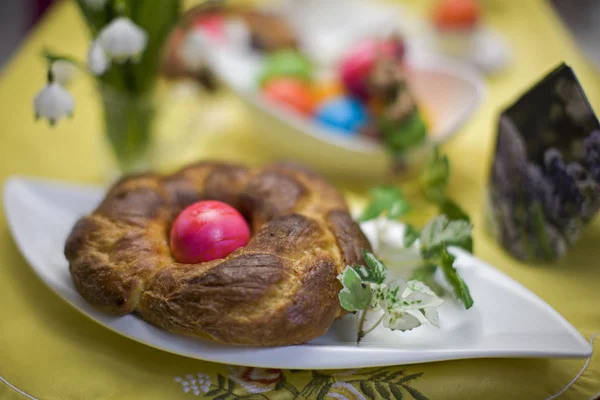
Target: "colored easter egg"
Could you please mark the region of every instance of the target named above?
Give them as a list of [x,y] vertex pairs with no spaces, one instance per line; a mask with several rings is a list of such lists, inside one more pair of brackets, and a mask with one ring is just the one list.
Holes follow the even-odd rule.
[[350,93],[363,99],[368,98],[367,79],[378,57],[383,56],[392,57],[402,61],[405,52],[404,43],[401,39],[397,38],[384,39],[386,40],[374,39],[364,40],[356,44],[341,60],[339,75],[346,88]]
[[210,38],[218,40],[223,40],[225,36],[225,16],[218,14],[214,14],[209,14],[200,16],[193,21],[193,25],[194,29],[197,29],[209,36]]
[[360,130],[368,121],[368,114],[363,104],[356,99],[345,96],[341,96],[328,101],[322,104],[316,111],[315,116],[316,120],[325,125],[339,130],[349,134],[358,134]]
[[314,104],[319,104],[324,102],[332,98],[337,97],[343,95],[344,90],[343,86],[340,81],[335,80],[331,80],[333,81],[320,82],[314,85],[312,89],[312,93],[313,99]]
[[440,29],[459,29],[470,30],[476,25],[480,17],[480,10],[476,0],[441,0],[433,10],[433,19],[436,26]]
[[181,212],[173,223],[170,234],[170,248],[175,259],[182,263],[201,263],[225,257],[237,249],[247,244],[250,237],[250,230],[248,224],[241,214],[233,207],[223,202],[210,200],[202,201],[192,204]]
[[307,84],[299,80],[291,78],[278,78],[269,80],[263,88],[262,91],[263,95],[269,99],[275,102],[289,107],[304,114],[311,114],[313,107],[313,103],[312,94]]
[[305,56],[294,50],[282,50],[271,54],[267,57],[264,70],[260,78],[261,85],[266,84],[270,79],[285,77],[290,77],[309,82],[312,77],[312,66],[310,62]]

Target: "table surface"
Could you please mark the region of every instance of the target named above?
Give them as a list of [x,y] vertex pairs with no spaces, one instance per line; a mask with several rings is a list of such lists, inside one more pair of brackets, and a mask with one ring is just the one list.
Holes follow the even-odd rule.
[[[194,396],[193,384],[199,385],[209,379],[215,384],[222,378],[237,388],[228,398],[234,398],[242,393],[256,393],[253,398],[291,398],[294,390],[302,391],[310,381],[331,383],[329,398],[359,399],[370,394],[363,387],[375,373],[372,369],[344,373],[332,371],[289,371],[245,369],[193,360],[152,349],[111,332],[82,316],[46,288],[26,264],[10,235],[5,217],[0,214],[0,381],[0,398],[78,399],[189,398]],[[573,67],[594,106],[600,105],[600,78],[582,55],[549,6],[543,0],[486,0],[487,22],[503,34],[512,46],[516,61],[509,70],[489,80],[485,103],[456,139],[445,148],[453,163],[451,193],[474,217],[476,254],[526,286],[558,311],[598,348],[600,325],[600,263],[596,247],[600,241],[600,220],[596,219],[580,241],[559,265],[542,267],[521,264],[507,256],[483,230],[482,202],[488,168],[495,137],[495,125],[499,110],[516,98],[518,94],[563,60]],[[43,48],[59,49],[81,57],[85,57],[88,40],[84,24],[71,2],[64,1],[55,6],[15,55],[0,77],[0,182],[12,174],[30,175],[79,182],[103,182],[107,173],[107,159],[102,147],[100,109],[94,98],[92,81],[82,76],[70,89],[77,100],[75,116],[53,129],[33,119],[32,98],[45,82],[45,65],[40,53]],[[589,360],[527,359],[467,360],[395,367],[383,371],[403,371],[406,386],[398,387],[406,399],[456,399],[475,398],[498,399],[589,399],[600,393],[600,357],[596,352]],[[268,157],[265,153],[245,151],[256,133],[243,128],[251,117],[231,95],[224,94],[205,106],[205,126],[223,132],[206,138],[194,156],[209,156],[255,162]],[[418,12],[423,12],[430,2],[407,2]],[[305,392],[297,398],[316,396]]]

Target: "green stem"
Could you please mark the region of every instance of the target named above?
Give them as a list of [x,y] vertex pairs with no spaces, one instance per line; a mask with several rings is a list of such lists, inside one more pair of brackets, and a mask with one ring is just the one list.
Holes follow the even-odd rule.
[[[373,326],[364,331],[362,329],[362,323],[364,323],[364,318],[361,322],[361,327],[360,325],[361,330],[359,330],[358,337],[358,341],[359,341],[363,338],[369,333],[373,331],[383,320],[385,316],[385,313],[383,313]],[[366,314],[366,311],[364,311],[364,314]]]

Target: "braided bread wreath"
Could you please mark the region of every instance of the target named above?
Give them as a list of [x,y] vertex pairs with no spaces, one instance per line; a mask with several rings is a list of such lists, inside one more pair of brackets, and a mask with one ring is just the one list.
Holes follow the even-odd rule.
[[[362,249],[370,250],[370,245],[360,228],[352,219],[342,195],[321,177],[302,166],[290,163],[276,163],[257,168],[247,168],[229,164],[204,162],[187,167],[172,175],[164,177],[152,174],[127,177],[116,183],[95,211],[77,222],[66,243],[65,252],[76,289],[88,302],[109,313],[123,315],[134,312],[148,322],[173,332],[212,339],[224,343],[258,346],[277,346],[303,343],[324,334],[336,318],[346,314],[339,304],[338,296],[341,286],[335,277],[349,264],[363,264]],[[182,264],[175,261],[169,247],[169,228],[181,210],[197,200],[220,200],[238,209],[250,223],[252,232],[250,242],[225,258],[197,264]]]

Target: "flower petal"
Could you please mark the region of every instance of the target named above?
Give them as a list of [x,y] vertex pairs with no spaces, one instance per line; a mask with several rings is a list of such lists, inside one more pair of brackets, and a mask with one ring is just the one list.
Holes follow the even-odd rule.
[[118,62],[123,62],[137,57],[145,50],[148,39],[147,33],[128,18],[124,17],[119,17],[114,20],[108,25],[104,27],[98,36],[98,41],[109,58]]
[[99,76],[103,75],[110,66],[110,61],[107,57],[103,49],[97,41],[93,41],[88,52],[88,67],[94,74]]
[[74,101],[72,95],[63,87],[58,82],[52,82],[45,87],[34,97],[34,108],[37,116],[45,118],[49,120],[51,124],[58,121],[61,118],[69,115],[73,113],[74,105]]

